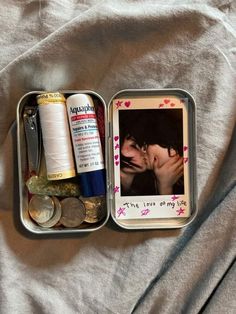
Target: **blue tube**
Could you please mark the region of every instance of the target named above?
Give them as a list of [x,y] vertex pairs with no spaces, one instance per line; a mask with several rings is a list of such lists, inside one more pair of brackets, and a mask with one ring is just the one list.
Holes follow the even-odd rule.
[[82,195],[86,197],[97,196],[106,194],[105,179],[105,170],[103,169],[101,170],[93,171],[91,172],[81,173],[79,177]]

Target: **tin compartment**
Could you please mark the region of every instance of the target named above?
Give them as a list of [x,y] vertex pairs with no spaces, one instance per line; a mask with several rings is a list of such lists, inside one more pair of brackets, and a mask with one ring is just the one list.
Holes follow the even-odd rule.
[[[196,140],[195,103],[193,97],[186,91],[179,89],[171,89],[153,90],[147,89],[139,90],[131,89],[121,91],[114,95],[110,101],[107,109],[105,102],[101,96],[94,91],[86,90],[71,90],[59,91],[67,96],[77,93],[82,93],[89,94],[95,101],[95,105],[103,106],[104,110],[105,132],[105,162],[107,186],[107,216],[101,221],[94,224],[84,224],[77,228],[43,228],[33,222],[28,213],[28,190],[25,183],[27,164],[27,151],[24,132],[24,127],[22,117],[24,107],[32,101],[38,95],[46,91],[35,91],[25,94],[20,100],[17,107],[17,142],[18,158],[19,180],[20,208],[20,219],[22,224],[29,232],[40,235],[45,234],[73,234],[96,231],[104,226],[109,219],[110,213],[115,223],[124,229],[163,229],[180,228],[185,226],[192,222],[197,213],[197,209],[196,198],[197,194],[196,185]],[[112,155],[113,157],[113,148],[112,141],[113,137],[112,124],[112,112],[111,107],[113,99],[120,98],[145,97],[146,95],[151,96],[175,96],[188,99],[188,116],[189,114],[188,124],[189,146],[192,148],[189,150],[190,176],[190,199],[191,215],[187,218],[169,218],[135,219],[123,220],[117,219],[115,215],[113,186],[114,184],[114,169]]]
[[[25,183],[26,183],[28,170],[27,167],[27,148],[24,128],[23,117],[23,112],[26,105],[33,104],[37,106],[35,100],[37,95],[44,93],[46,91],[34,91],[24,95],[20,100],[17,107],[17,145],[18,161],[19,183],[20,205],[20,220],[25,229],[34,234],[72,234],[88,232],[94,231],[100,229],[104,225],[105,225],[109,217],[109,211],[107,206],[106,217],[100,221],[96,223],[84,223],[80,226],[76,228],[64,228],[60,227],[46,228],[40,226],[31,219],[28,212],[28,205],[29,199],[28,194],[28,190]],[[71,90],[69,91],[65,90],[60,92],[67,96],[77,93],[82,93],[90,95],[93,98],[95,107],[99,106],[103,106],[104,118],[104,123],[107,119],[106,114],[106,108],[105,103],[101,96],[96,93],[92,91],[84,90]],[[106,123],[104,126],[105,131],[104,146],[105,153],[104,154],[105,167],[107,170],[107,148],[105,142],[107,132]],[[106,182],[108,182],[107,173],[106,174]]]

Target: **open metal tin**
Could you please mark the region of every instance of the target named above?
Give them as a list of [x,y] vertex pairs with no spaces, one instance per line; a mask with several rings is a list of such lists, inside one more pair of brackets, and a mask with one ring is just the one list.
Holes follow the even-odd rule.
[[[59,225],[51,228],[42,227],[31,219],[28,209],[29,203],[29,193],[26,184],[28,177],[28,145],[26,141],[24,118],[24,109],[30,104],[37,107],[36,96],[46,92],[42,91],[35,91],[28,93],[21,98],[17,107],[17,138],[20,200],[20,219],[23,226],[33,234],[73,234],[96,231],[104,226],[111,215],[116,224],[125,229],[159,229],[180,228],[190,223],[195,217],[197,213],[196,194],[196,142],[195,103],[193,97],[186,91],[179,89],[173,89],[153,90],[146,89],[142,90],[123,90],[114,95],[107,106],[102,97],[94,91],[86,90],[69,90],[59,91],[67,97],[79,93],[91,95],[96,108],[102,108],[103,113],[104,129],[103,148],[106,172],[106,214],[103,219],[95,223],[83,223],[77,228],[64,228]],[[144,119],[156,114],[158,119],[159,113],[174,112],[174,109],[182,118],[177,121],[182,125],[180,135],[183,139],[181,143],[182,149],[180,153],[184,166],[184,193],[172,191],[166,195],[155,195],[155,191],[150,194],[139,190],[135,193],[126,193],[122,186],[122,178],[123,166],[128,161],[122,162],[123,154],[122,147],[124,138],[123,133],[127,126],[124,127],[126,116],[128,117],[129,124],[138,135],[142,129],[144,134],[146,124],[135,126],[130,117],[139,116]],[[142,145],[147,145],[150,135],[142,136],[137,147],[140,153],[143,149]],[[128,173],[132,168],[129,163]],[[168,215],[163,214],[166,209]],[[173,148],[170,143],[169,150]],[[160,205],[163,209],[159,212]]]

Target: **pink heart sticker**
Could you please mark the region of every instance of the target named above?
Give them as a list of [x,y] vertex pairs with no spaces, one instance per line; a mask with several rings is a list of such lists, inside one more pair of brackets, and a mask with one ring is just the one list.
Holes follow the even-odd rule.
[[173,107],[176,105],[173,103],[171,103],[170,106]]
[[114,140],[117,141],[118,141],[119,137],[120,136],[114,136]]
[[119,156],[120,155],[116,155],[114,156],[115,160],[118,160]]
[[160,108],[164,106],[164,104],[160,104],[159,107]]
[[124,104],[127,108],[130,107],[131,103],[130,101],[126,101]]
[[184,146],[183,149],[185,151],[187,151],[188,147],[186,146]]
[[115,164],[117,167],[119,165],[119,161],[116,161]]
[[164,103],[167,104],[171,101],[168,99],[164,99]]

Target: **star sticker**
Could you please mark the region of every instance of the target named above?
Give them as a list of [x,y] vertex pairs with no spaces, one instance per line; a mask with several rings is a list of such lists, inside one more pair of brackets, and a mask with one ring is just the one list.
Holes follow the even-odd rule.
[[113,193],[118,193],[119,191],[119,186],[115,186],[113,190],[115,192]]
[[120,106],[121,108],[121,106],[123,102],[124,101],[117,101],[115,105],[116,105],[116,109],[118,109]]
[[122,215],[125,216],[126,215],[125,210],[126,209],[121,207],[117,210],[118,218]]
[[184,157],[183,160],[184,158],[184,163],[187,163],[188,161],[188,157]]
[[180,207],[178,210],[175,211],[179,214],[176,215],[181,216],[179,215],[184,214],[185,209]]
[[178,197],[174,195],[171,197],[172,201],[174,201],[179,198],[180,197]]
[[148,209],[143,209],[141,212],[141,216],[145,216],[149,214],[150,210]]

